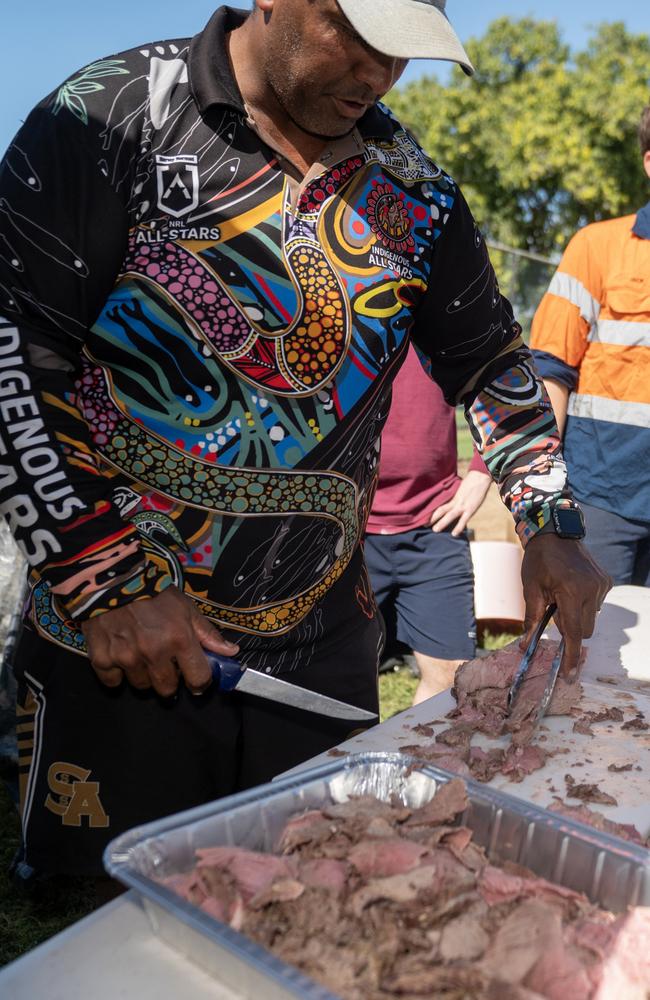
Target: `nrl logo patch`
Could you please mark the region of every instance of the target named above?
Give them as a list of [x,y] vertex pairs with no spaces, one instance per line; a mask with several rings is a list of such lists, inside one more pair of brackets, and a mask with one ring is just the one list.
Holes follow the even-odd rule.
[[199,185],[198,158],[194,155],[180,155],[174,156],[156,155],[157,190],[158,194],[157,205],[160,210],[174,217],[178,218],[197,208],[199,203]]

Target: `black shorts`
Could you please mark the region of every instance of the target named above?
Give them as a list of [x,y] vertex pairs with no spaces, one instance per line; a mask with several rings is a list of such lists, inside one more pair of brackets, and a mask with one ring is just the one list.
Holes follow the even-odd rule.
[[469,659],[475,655],[474,581],[469,544],[466,534],[454,538],[449,531],[434,533],[430,527],[425,526],[396,534],[367,534],[365,540],[366,563],[378,606],[385,620],[388,652],[396,639],[415,652],[445,660]]
[[[127,829],[263,782],[346,739],[367,725],[331,719],[238,693],[221,695],[213,689],[195,698],[182,686],[177,699],[168,703],[151,692],[138,692],[126,684],[113,691],[99,682],[86,658],[60,648],[25,628],[16,656],[15,667],[18,683],[18,731],[25,862],[41,872],[102,875],[101,856],[108,841]],[[294,669],[282,679],[378,712],[377,671],[381,624],[376,616],[355,618],[355,627],[339,635],[336,649],[317,650],[303,669]]]

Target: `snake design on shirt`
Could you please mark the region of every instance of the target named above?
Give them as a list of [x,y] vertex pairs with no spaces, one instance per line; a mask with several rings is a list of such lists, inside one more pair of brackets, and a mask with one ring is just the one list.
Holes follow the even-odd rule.
[[133,277],[152,284],[182,312],[187,323],[228,367],[240,377],[262,389],[281,395],[310,394],[334,378],[346,355],[351,333],[348,301],[339,277],[320,244],[316,231],[319,215],[317,211],[295,215],[285,210],[286,228],[283,246],[286,269],[296,291],[299,305],[295,316],[285,327],[275,331],[266,330],[250,319],[215,271],[211,270],[203,259],[179,242],[137,245],[131,233],[125,278]]
[[[217,624],[256,634],[272,635],[286,632],[303,619],[343,573],[355,550],[359,533],[359,489],[351,478],[331,471],[260,470],[242,467],[221,467],[182,452],[126,414],[117,400],[110,369],[89,359],[79,384],[79,405],[90,427],[96,450],[106,462],[139,484],[171,500],[212,514],[242,517],[312,516],[335,522],[339,533],[333,557],[315,583],[290,598],[248,608],[232,607],[194,597],[198,610]],[[251,321],[239,303],[201,257],[179,243],[168,241],[153,245],[136,245],[132,234],[124,277],[154,285],[183,315],[187,327],[241,379],[280,395],[311,395],[321,385],[332,380],[346,356],[350,335],[349,305],[338,276],[315,236],[318,211],[314,205],[312,212],[300,214],[295,236],[288,234],[285,243],[285,265],[297,292],[299,309],[294,319],[281,331],[272,334]],[[34,597],[40,606],[39,620],[56,622],[56,639],[81,650],[83,639],[72,622],[64,623],[48,605],[48,588],[39,587]],[[161,487],[159,472],[164,467],[166,485]]]

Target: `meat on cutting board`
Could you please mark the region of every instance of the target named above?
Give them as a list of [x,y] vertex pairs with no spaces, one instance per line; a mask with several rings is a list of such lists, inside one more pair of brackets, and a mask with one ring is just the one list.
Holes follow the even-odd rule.
[[560,814],[593,827],[599,830],[646,847],[646,842],[634,825],[630,824],[619,823],[608,819],[599,812],[583,804],[577,805],[571,805],[556,797],[550,806],[549,810]]
[[[518,640],[486,657],[472,660],[460,666],[455,677],[453,690],[458,706],[456,724],[466,722],[476,730],[494,736],[506,731],[511,732],[515,745],[522,745],[530,741],[533,733],[533,717],[541,701],[552,662],[558,648],[558,642],[542,639],[518,693],[511,717],[506,716],[508,693],[523,655]],[[569,715],[582,696],[580,683],[569,684],[559,675],[547,715]],[[583,650],[581,663],[585,654]]]
[[[542,697],[549,669],[560,644],[542,639],[530,669],[530,677],[521,686],[512,716],[508,718],[507,703],[508,693],[522,654],[518,641],[488,655],[465,663],[457,670],[452,691],[458,705],[449,715],[451,726],[437,735],[433,741],[401,746],[401,751],[417,758],[426,760],[461,776],[471,776],[482,782],[490,782],[499,772],[514,782],[521,782],[525,776],[543,767],[550,752],[530,742],[534,732],[534,716]],[[548,712],[552,714],[570,714],[579,700],[582,689],[579,683],[569,685],[559,678]],[[493,737],[511,734],[511,744],[506,750],[499,748],[485,750],[471,745],[474,734],[480,732]],[[425,727],[419,725],[413,729],[421,735]]]
[[162,880],[166,885],[223,923],[228,923],[346,1000],[415,1000],[426,997],[498,1000],[645,1000],[650,984],[649,912],[635,908],[619,917],[598,908],[579,893],[541,878],[517,865],[492,865],[465,826],[458,825],[468,803],[464,781],[457,778],[441,786],[431,802],[416,810],[366,797],[320,808],[290,819],[279,838],[279,855],[226,846],[200,849],[194,870]]

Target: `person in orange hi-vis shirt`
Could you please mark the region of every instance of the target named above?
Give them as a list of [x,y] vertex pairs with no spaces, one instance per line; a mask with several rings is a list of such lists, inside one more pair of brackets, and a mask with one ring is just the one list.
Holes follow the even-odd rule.
[[[569,243],[532,323],[531,341],[534,357],[551,399],[560,431],[564,435],[564,450],[572,488],[584,512],[587,530],[586,543],[592,555],[617,584],[650,585],[650,202],[636,214],[591,224],[578,231]],[[639,136],[644,169],[650,178],[650,104],[640,117]]]

